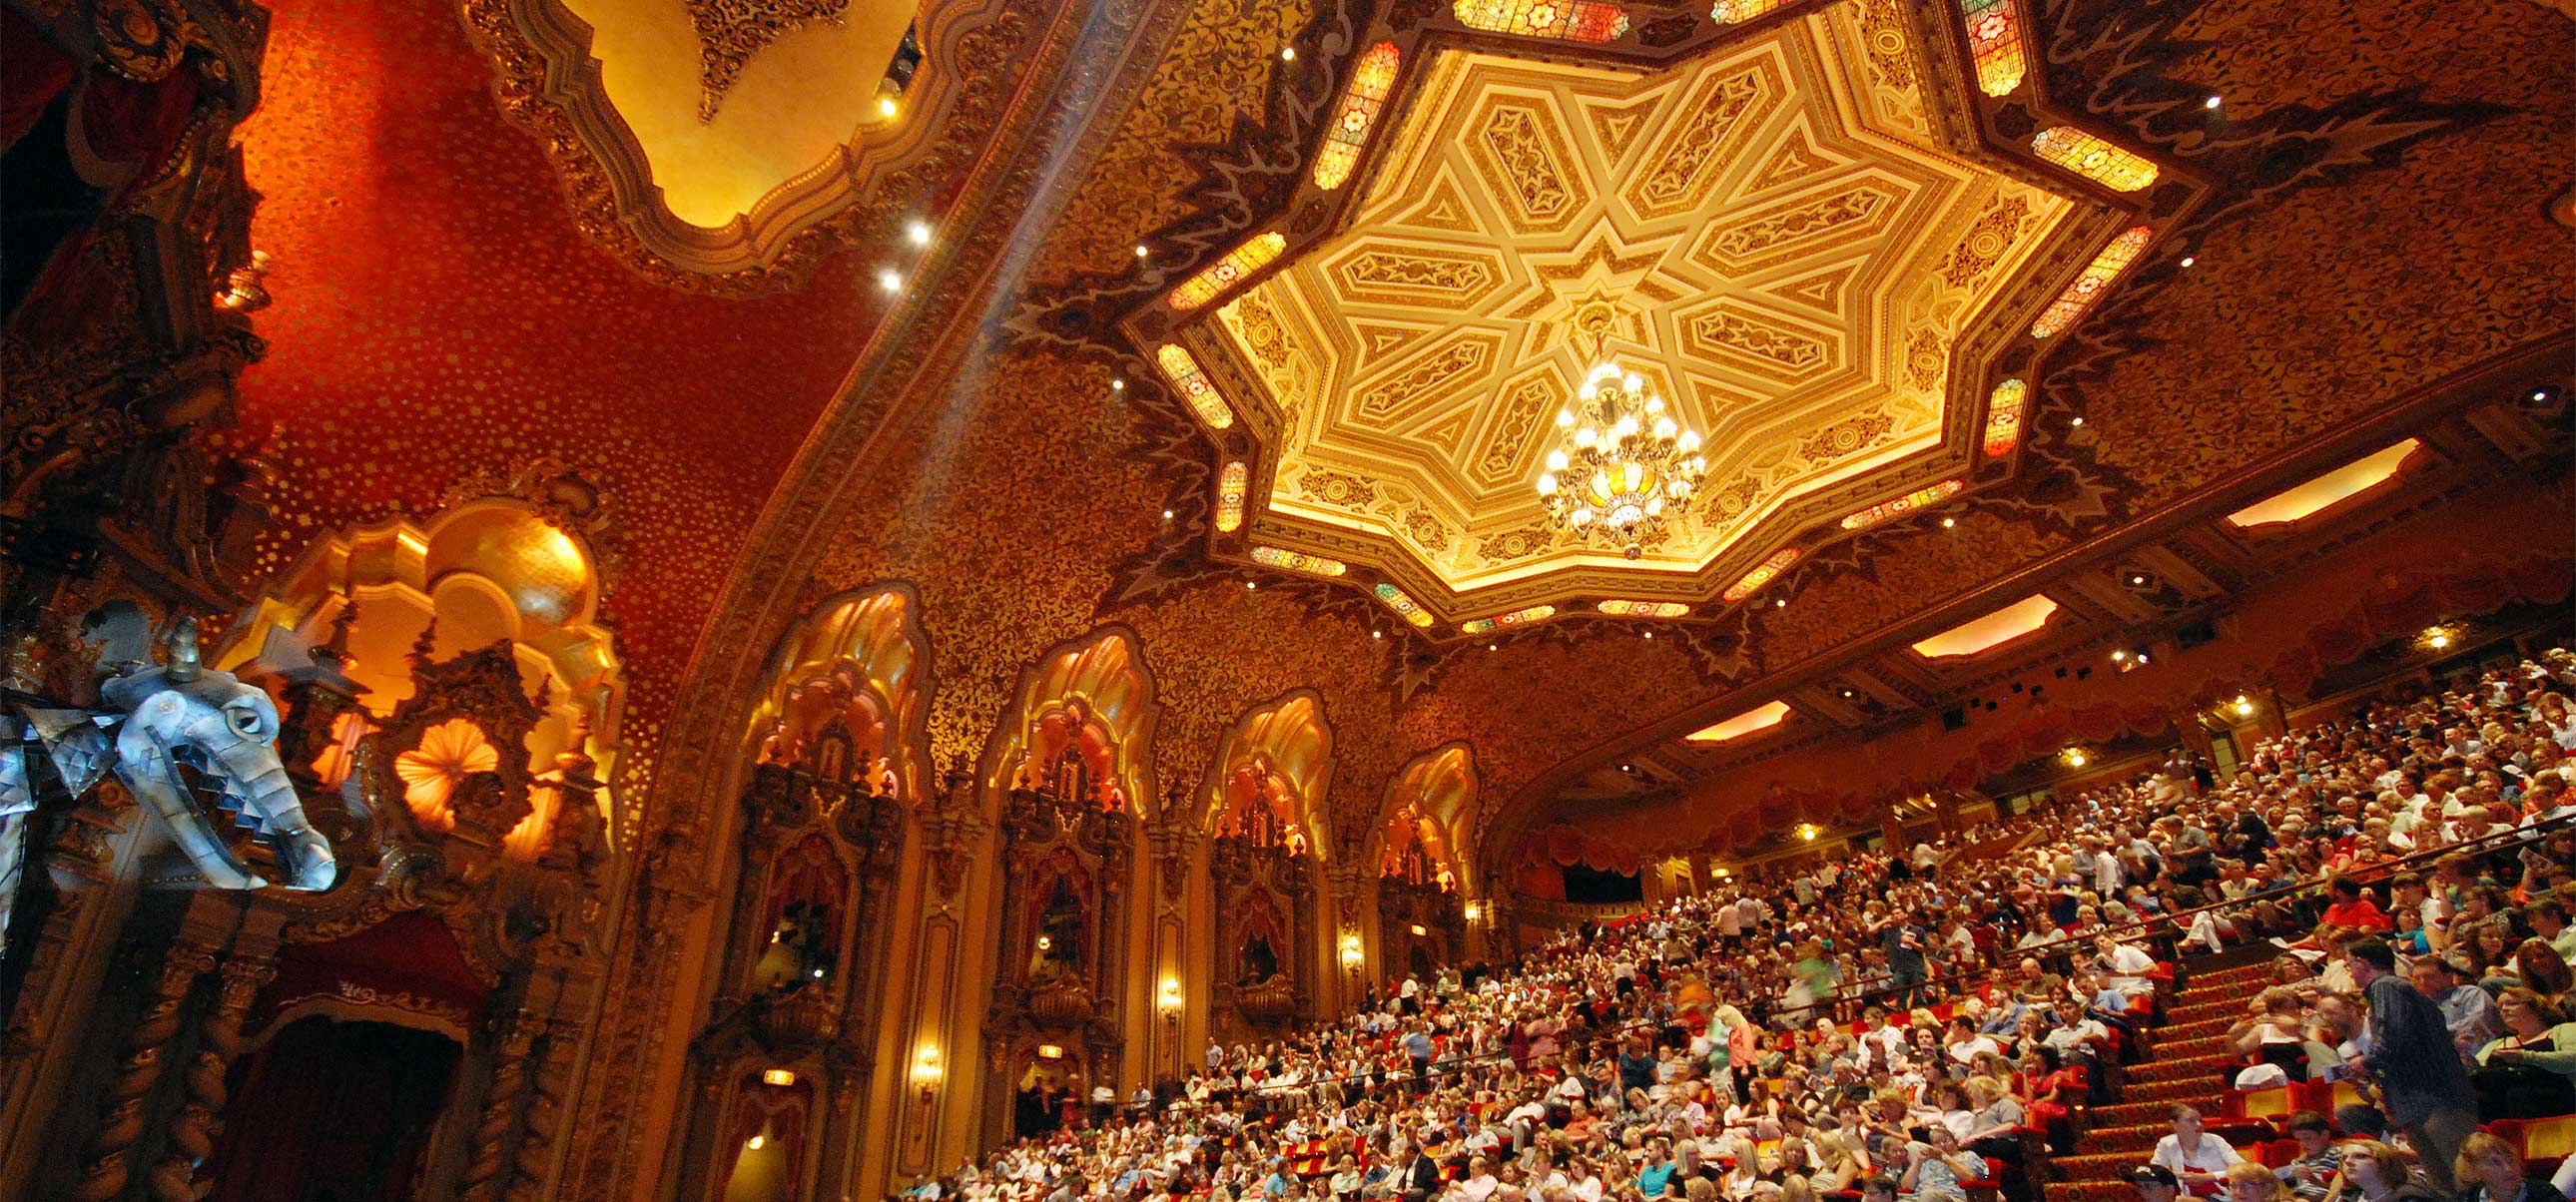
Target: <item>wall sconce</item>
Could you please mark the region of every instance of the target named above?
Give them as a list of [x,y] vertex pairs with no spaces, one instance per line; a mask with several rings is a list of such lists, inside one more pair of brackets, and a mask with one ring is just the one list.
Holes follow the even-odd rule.
[[761,1078],[763,1084],[776,1087],[791,1087],[797,1082],[797,1075],[791,1070],[774,1068],[762,1071]]
[[1046,1044],[1040,1044],[1036,1050],[1040,1058],[1052,1060],[1061,1059],[1064,1054],[1064,1049],[1060,1045]]
[[2255,705],[2247,696],[2240,694],[2231,705],[2232,712],[2239,718],[2250,718],[2256,711]]
[[1354,932],[1347,932],[1342,937],[1340,949],[1341,959],[1345,967],[1357,974],[1364,961],[1364,953],[1359,935]]
[[1167,1017],[1177,1018],[1183,1006],[1184,998],[1181,986],[1177,979],[1166,977],[1161,984],[1158,993],[1158,1004]]
[[1731,869],[1724,867],[1717,867],[1714,873],[1715,877],[1719,879],[1725,879],[1731,877]]
[[1409,928],[1410,933],[1415,936],[1419,937],[1428,935],[1426,927],[1421,924],[1412,924]]
[[925,1044],[920,1049],[911,1068],[911,1080],[918,1087],[923,1104],[927,1106],[932,1103],[936,1089],[945,1074],[936,1045]]
[[2082,749],[2070,747],[2060,754],[2062,761],[2070,768],[2084,768],[2090,759]]
[[1480,921],[1483,916],[1483,910],[1479,902],[1469,901],[1463,905],[1463,916],[1467,922],[1472,923]]

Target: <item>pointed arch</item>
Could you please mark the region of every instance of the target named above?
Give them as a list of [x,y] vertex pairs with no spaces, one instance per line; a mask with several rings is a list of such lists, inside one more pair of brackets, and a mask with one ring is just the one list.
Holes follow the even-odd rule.
[[1135,634],[1125,626],[1107,626],[1060,645],[1019,675],[1010,712],[996,728],[982,763],[982,784],[993,794],[1008,788],[1023,772],[1038,773],[1061,755],[1079,753],[1096,778],[1136,815],[1151,818],[1155,802],[1150,749],[1160,707],[1155,698],[1155,685]]
[[1200,824],[1212,834],[1238,829],[1251,807],[1266,807],[1275,819],[1294,828],[1301,835],[1305,850],[1320,860],[1328,856],[1333,845],[1327,798],[1335,763],[1334,736],[1321,696],[1311,688],[1298,688],[1250,708],[1221,736],[1212,770],[1202,782],[1198,796]]
[[742,752],[747,762],[811,764],[825,775],[856,774],[870,758],[885,757],[899,796],[909,803],[923,796],[928,768],[928,716],[932,699],[931,651],[916,590],[906,583],[881,583],[838,594],[821,601],[783,635],[764,669],[763,684],[745,730]]
[[1456,888],[1473,895],[1479,884],[1475,853],[1481,784],[1470,745],[1460,740],[1437,747],[1408,761],[1389,785],[1375,829],[1370,832],[1365,852],[1382,875],[1390,875],[1416,847],[1420,848],[1436,869],[1448,871]]

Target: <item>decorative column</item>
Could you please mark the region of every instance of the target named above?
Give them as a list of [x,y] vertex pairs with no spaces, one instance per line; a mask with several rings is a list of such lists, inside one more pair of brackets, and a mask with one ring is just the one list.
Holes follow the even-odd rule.
[[201,1191],[195,1180],[197,1169],[210,1154],[221,1131],[228,1094],[226,1078],[241,1050],[241,1025],[248,1010],[262,988],[277,975],[273,948],[250,953],[238,949],[222,963],[214,1003],[199,1022],[197,1050],[183,1077],[185,1100],[169,1126],[171,1150],[150,1174],[149,1184],[157,1202],[195,1202]]
[[524,1009],[495,1018],[498,1040],[481,1113],[471,1139],[471,1158],[460,1185],[460,1196],[467,1202],[490,1202],[502,1187],[509,1159],[509,1138],[517,1124],[529,1056],[544,1025],[541,1017]]
[[513,1202],[529,1202],[547,1193],[550,1165],[563,1122],[562,1095],[585,1024],[576,1018],[559,1017],[545,1025],[545,1049],[535,1077],[527,1084],[528,1102],[524,1118],[525,1132],[515,1157],[514,1170],[505,1196]]
[[79,1202],[104,1202],[123,1193],[129,1177],[127,1159],[145,1127],[147,1103],[164,1072],[163,1050],[181,1029],[180,1011],[199,978],[216,967],[212,948],[196,943],[182,943],[171,946],[128,1038],[97,1129],[85,1152],[82,1179],[73,1192]]

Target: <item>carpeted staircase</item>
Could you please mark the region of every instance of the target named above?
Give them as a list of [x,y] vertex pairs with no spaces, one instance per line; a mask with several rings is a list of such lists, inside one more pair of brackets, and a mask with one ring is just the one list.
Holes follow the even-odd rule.
[[2149,1053],[2128,1068],[2119,1103],[2092,1108],[2086,1115],[2087,1127],[2071,1155],[2054,1158],[2054,1169],[2061,1179],[2045,1186],[2047,1202],[2135,1202],[2136,1190],[2122,1178],[2127,1170],[2146,1161],[2156,1142],[2171,1131],[2166,1111],[2177,1102],[2198,1107],[2211,1125],[2218,1125],[2223,1098],[2241,1062],[2226,1045],[2226,1029],[2247,1013],[2248,1004],[2268,982],[2272,965],[2265,960],[2229,967],[2190,973],[2185,986],[2163,1000],[2164,1023],[2151,1031]]

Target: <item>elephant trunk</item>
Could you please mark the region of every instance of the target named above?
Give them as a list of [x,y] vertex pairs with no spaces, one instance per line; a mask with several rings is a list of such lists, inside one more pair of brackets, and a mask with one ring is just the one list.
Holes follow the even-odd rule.
[[224,778],[226,791],[244,813],[256,819],[278,857],[289,888],[312,891],[328,890],[336,879],[336,859],[329,842],[310,826],[292,781],[271,744],[245,740],[209,749]]

